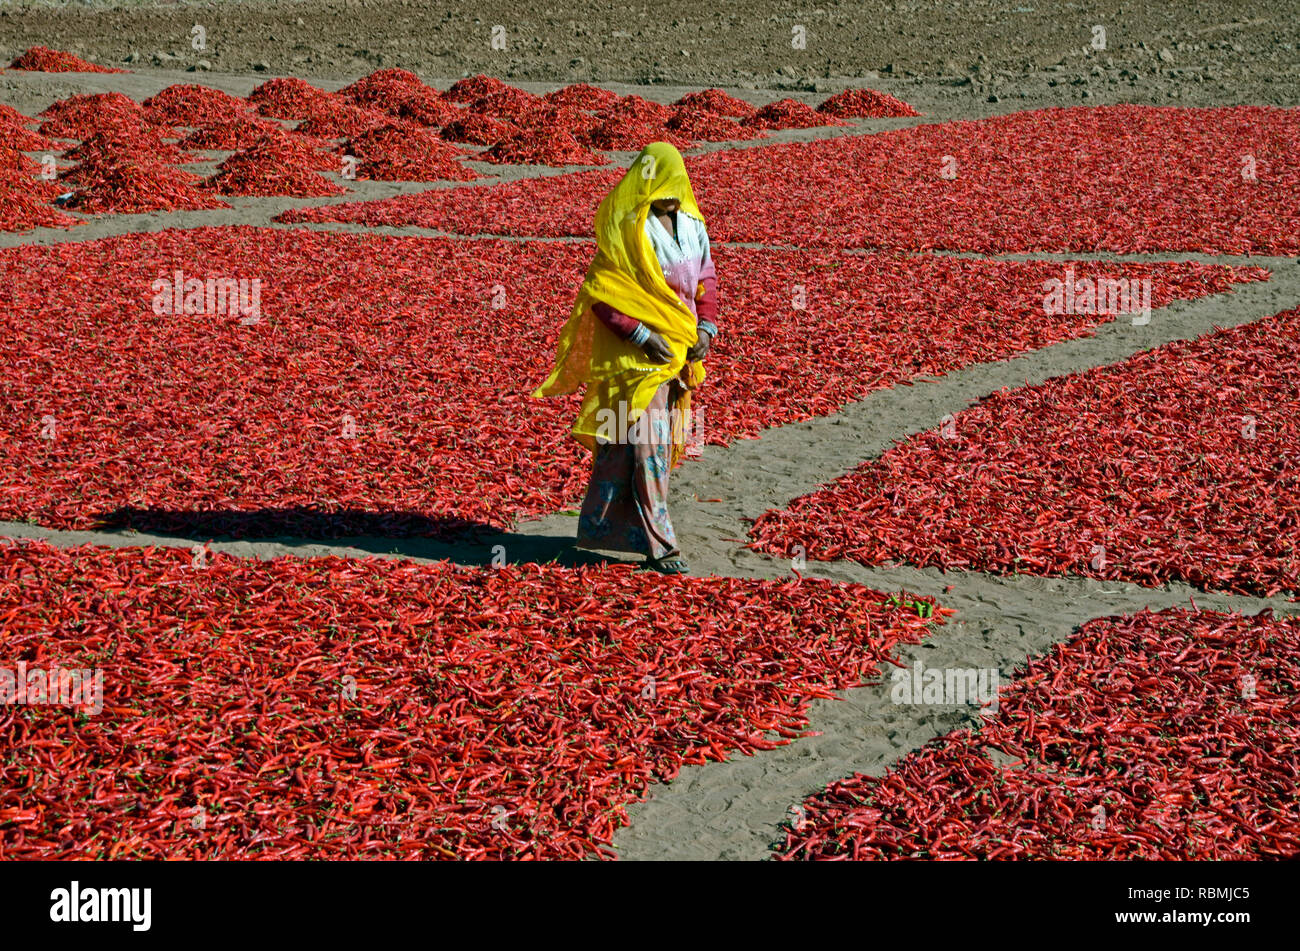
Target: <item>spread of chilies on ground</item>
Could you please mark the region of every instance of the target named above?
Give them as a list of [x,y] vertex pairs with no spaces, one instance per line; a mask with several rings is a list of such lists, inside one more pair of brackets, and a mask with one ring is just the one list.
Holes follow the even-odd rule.
[[[452,13],[417,22],[378,0],[358,57],[314,5],[135,3],[95,11],[52,8],[0,27],[0,630],[0,861],[692,860],[1006,863],[1300,859],[1300,47],[1291,18],[1237,11],[1099,15],[998,5],[998,39],[953,38],[981,5],[964,0],[860,46],[843,46],[838,10],[775,14],[726,38],[731,12],[655,11],[694,37],[571,4],[523,29],[476,19],[474,53],[430,52],[405,34],[472,36]],[[49,920],[153,928],[167,910],[149,890],[117,896],[87,873],[63,875]],[[1234,57],[1282,78],[1232,85]],[[1163,893],[1133,877],[1119,913]],[[554,62],[536,46],[569,10]],[[121,38],[163,24],[179,36]]]

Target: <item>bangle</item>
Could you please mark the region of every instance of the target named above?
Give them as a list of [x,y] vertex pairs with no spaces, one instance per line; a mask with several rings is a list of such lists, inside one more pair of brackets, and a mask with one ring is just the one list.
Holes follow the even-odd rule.
[[715,324],[707,320],[699,320],[697,326],[697,331],[703,331],[715,338],[718,334],[718,329]]
[[648,327],[642,323],[638,323],[627,339],[635,346],[642,346],[650,339],[651,332]]

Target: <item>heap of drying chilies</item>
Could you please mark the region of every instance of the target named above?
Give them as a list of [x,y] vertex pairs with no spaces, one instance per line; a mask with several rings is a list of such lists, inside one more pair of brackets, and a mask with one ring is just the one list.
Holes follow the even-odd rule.
[[1300,523],[1300,309],[1140,353],[1120,363],[989,396],[935,430],[919,434],[780,512],[766,512],[752,528],[759,549],[782,554],[802,545],[811,559],[849,558],[871,566],[899,560],[921,567],[1046,575],[1078,575],[1156,585],[1178,580],[1205,589],[1267,596],[1300,591],[1300,558],[1295,527]]
[[[976,121],[935,124],[881,133],[715,152],[686,159],[696,192],[703,197],[714,241],[928,250],[938,248],[986,253],[1095,251],[1294,255],[1300,250],[1300,111],[1250,106],[1204,109],[1128,106],[1033,110]],[[453,233],[540,236],[588,236],[597,205],[618,178],[615,172],[598,171],[286,212],[283,221],[333,221],[433,228]],[[535,215],[537,207],[564,207],[565,215]]]
[[106,67],[91,63],[70,53],[55,50],[41,46],[34,46],[17,56],[10,64],[9,68],[28,71],[51,72],[110,73],[127,73],[124,69]]
[[[0,274],[24,318],[0,343],[0,359],[9,370],[0,399],[0,518],[31,519],[52,527],[124,526],[197,535],[456,535],[483,524],[502,529],[519,517],[551,513],[580,497],[589,471],[584,454],[566,434],[575,408],[566,400],[536,401],[527,395],[549,369],[555,314],[565,309],[591,258],[590,244],[406,238],[238,227],[136,234],[88,242],[0,251]],[[748,317],[718,342],[709,386],[702,390],[691,432],[708,443],[722,445],[780,423],[826,415],[866,392],[1087,334],[1110,314],[1044,315],[1039,287],[1063,268],[1053,262],[1010,262],[719,247],[715,257],[729,279],[731,305]],[[1152,281],[1154,306],[1262,278],[1262,270],[1186,263],[1125,265],[1117,272]],[[1079,277],[1117,273],[1112,265],[1077,264]],[[487,351],[480,344],[485,319],[498,339]]]
[[904,757],[881,778],[858,774],[832,785],[795,812],[778,857],[797,860],[916,859],[1236,860],[1300,858],[1300,802],[1295,795],[1300,729],[1300,619],[1171,610],[1090,621],[1067,642],[1036,660],[1001,691],[987,722],[978,731],[960,730]]
[[898,644],[918,642],[947,612],[924,600],[902,602],[858,586],[811,581],[663,578],[618,567],[575,569],[535,566],[471,569],[376,560],[283,558],[268,562],[186,550],[55,548],[40,542],[0,547],[0,646],[28,680],[58,670],[100,671],[102,691],[62,688],[61,705],[36,701],[0,706],[0,859],[141,858],[244,859],[344,858],[467,859],[613,857],[610,840],[648,784],[672,778],[682,766],[773,747],[802,732],[808,701],[876,677]]

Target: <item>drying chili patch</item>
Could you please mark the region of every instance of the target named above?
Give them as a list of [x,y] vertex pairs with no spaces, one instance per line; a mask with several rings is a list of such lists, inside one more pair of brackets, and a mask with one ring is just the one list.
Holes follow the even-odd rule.
[[1300,311],[1292,310],[1254,323],[1149,350],[1121,363],[990,396],[950,420],[940,431],[921,433],[816,493],[797,500],[784,512],[768,512],[756,521],[752,535],[762,550],[785,553],[794,544],[806,544],[809,557],[824,560],[848,558],[873,566],[894,559],[921,566],[1119,579],[1152,586],[1178,580],[1206,589],[1263,595],[1300,591],[1300,563],[1296,527],[1300,522]]
[[88,694],[91,713],[33,702],[0,706],[0,858],[341,858],[468,859],[613,857],[610,838],[651,782],[673,778],[683,766],[774,747],[803,732],[808,702],[875,677],[898,644],[919,642],[929,622],[868,588],[826,582],[664,578],[617,567],[573,569],[534,566],[476,569],[329,558],[258,561],[184,551],[71,549],[35,543],[0,547],[0,608],[6,661],[31,671],[102,670],[102,694]]
[[[574,399],[532,400],[527,395],[549,373],[555,339],[594,252],[590,244],[399,238],[239,227],[133,235],[61,246],[0,251],[0,286],[11,287],[15,329],[0,344],[7,383],[0,395],[0,518],[27,519],[58,528],[125,526],[198,535],[458,534],[478,524],[503,528],[519,517],[549,513],[580,498],[589,472],[588,457],[567,434],[576,410]],[[1045,316],[1041,282],[1061,272],[1061,264],[718,248],[724,328],[710,358],[711,375],[698,395],[699,435],[718,446],[779,423],[823,415],[871,390],[1086,334],[1108,315]],[[1155,306],[1175,297],[1196,297],[1264,276],[1262,271],[1183,263],[1127,265],[1122,273],[1151,276]],[[209,279],[260,280],[256,313],[246,315],[205,285]],[[1082,276],[1106,265],[1077,265]]]
[[[1001,691],[989,721],[976,732],[961,730],[905,757],[882,778],[855,774],[807,801],[785,837],[781,859],[911,859],[1232,860],[1300,857],[1300,806],[1295,795],[1297,746],[1300,742],[1300,619],[1169,610],[1091,621],[1068,642],[1036,660]],[[897,671],[894,696],[904,696],[911,671]]]
[[[686,158],[713,240],[925,250],[935,248],[982,252],[1069,251],[1249,253],[1296,255],[1300,250],[1300,111],[1260,107],[1193,109],[1135,106],[1035,110],[979,121],[926,125],[904,130],[719,152]],[[452,232],[533,235],[587,235],[597,206],[619,176],[608,172],[512,182],[474,191],[438,191],[375,202],[288,212],[282,220],[328,220],[429,227]],[[536,207],[565,207],[565,216],[536,216]]]

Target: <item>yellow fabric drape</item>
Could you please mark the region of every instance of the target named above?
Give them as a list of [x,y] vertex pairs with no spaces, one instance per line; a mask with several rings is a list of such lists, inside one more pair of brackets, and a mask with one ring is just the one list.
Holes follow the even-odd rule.
[[[598,435],[609,436],[611,418],[625,417],[629,427],[640,418],[660,385],[681,374],[690,389],[702,382],[705,370],[699,360],[686,367],[686,353],[697,340],[696,316],[667,284],[645,229],[652,202],[675,197],[683,211],[703,221],[680,152],[669,143],[655,142],[645,147],[622,179],[600,204],[595,221],[597,252],[578,293],[571,315],[560,333],[554,367],[548,379],[535,390],[533,397],[562,396],[586,385],[586,393],[572,432],[587,449],[595,449]],[[602,301],[664,336],[674,356],[668,364],[651,364],[641,348],[619,338],[600,323],[591,306]],[[689,411],[689,392],[679,401],[674,434],[674,463],[680,456],[685,427],[681,422]]]

